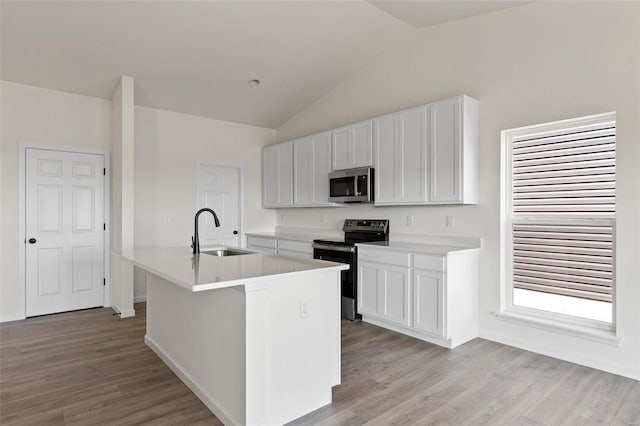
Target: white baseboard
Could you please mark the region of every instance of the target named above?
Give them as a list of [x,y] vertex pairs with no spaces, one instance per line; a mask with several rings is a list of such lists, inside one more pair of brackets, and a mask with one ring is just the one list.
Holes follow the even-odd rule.
[[226,425],[238,425],[242,423],[231,418],[216,399],[206,394],[204,390],[199,386],[197,382],[188,375],[180,366],[175,363],[173,359],[162,350],[151,337],[145,334],[145,344],[158,355],[158,356],[180,379],[210,410],[220,420]]
[[141,295],[139,296],[135,296],[134,299],[134,303],[137,303],[146,302],[146,295]]
[[362,320],[364,322],[399,333],[403,334],[431,343],[450,349],[453,347],[452,344],[451,339],[446,339],[443,337],[431,336],[397,325],[389,323],[385,321],[363,315]]
[[129,310],[128,310],[120,312],[120,318],[124,318],[133,317],[135,316],[135,310],[133,309]]

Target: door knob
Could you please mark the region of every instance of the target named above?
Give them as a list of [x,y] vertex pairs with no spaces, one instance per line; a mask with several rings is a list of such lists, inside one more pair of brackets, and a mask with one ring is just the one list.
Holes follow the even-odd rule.
[[237,235],[238,233],[237,229],[236,231],[235,229],[233,232],[234,235]]
[[36,242],[37,240],[35,238],[31,238],[27,241],[31,244],[37,243]]

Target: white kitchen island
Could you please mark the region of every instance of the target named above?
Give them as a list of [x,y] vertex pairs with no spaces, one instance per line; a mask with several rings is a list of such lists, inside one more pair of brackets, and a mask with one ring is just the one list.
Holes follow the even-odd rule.
[[330,403],[332,387],[340,383],[340,272],[349,265],[313,260],[298,259],[259,253],[221,257],[205,254],[193,255],[188,248],[130,250],[122,255],[147,273],[147,327],[145,342],[207,406],[224,424],[251,425],[279,425],[293,420]]

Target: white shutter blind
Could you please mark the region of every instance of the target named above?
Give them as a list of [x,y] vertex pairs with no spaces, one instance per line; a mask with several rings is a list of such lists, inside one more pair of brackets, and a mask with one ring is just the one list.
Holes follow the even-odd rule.
[[613,258],[612,242],[613,227],[605,225],[553,225],[521,224],[515,223],[513,227],[513,279],[514,287],[523,289],[608,302],[612,302],[612,290]]
[[615,214],[615,124],[608,124],[603,128],[593,129],[566,134],[519,140],[514,140],[512,150],[513,214],[522,216],[613,218]]
[[[514,138],[512,145],[512,233],[513,283],[516,288],[608,302],[612,302],[613,272],[613,220],[615,216],[615,121],[568,132]],[[575,224],[576,219],[605,219],[604,224]]]

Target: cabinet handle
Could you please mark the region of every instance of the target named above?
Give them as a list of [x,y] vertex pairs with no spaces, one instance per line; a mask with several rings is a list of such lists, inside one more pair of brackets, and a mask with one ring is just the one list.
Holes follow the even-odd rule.
[[27,241],[31,244],[35,244],[37,240],[35,238],[31,238]]

